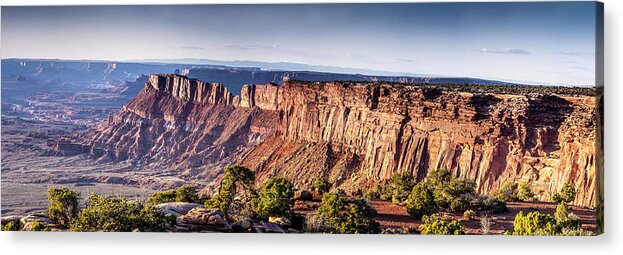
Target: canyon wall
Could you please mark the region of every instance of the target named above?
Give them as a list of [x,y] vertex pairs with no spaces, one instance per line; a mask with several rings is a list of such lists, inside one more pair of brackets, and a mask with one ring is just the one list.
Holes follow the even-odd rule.
[[326,175],[339,187],[346,190],[366,189],[389,180],[395,173],[409,171],[422,180],[433,169],[447,169],[457,176],[476,180],[478,192],[485,194],[495,191],[506,181],[530,182],[539,199],[546,200],[570,179],[575,182],[577,193],[576,204],[591,206],[595,200],[595,98],[587,96],[521,95],[470,93],[382,83],[310,82],[287,81],[281,87],[274,84],[244,85],[239,96],[234,96],[219,83],[206,83],[177,75],[151,75],[143,91],[116,115],[70,142],[56,143],[57,150],[66,153],[87,153],[109,159],[133,159],[147,163],[157,162],[182,170],[182,175],[217,181],[225,164],[240,163],[256,171],[260,183],[273,176],[286,176],[299,187],[308,188],[316,175]]

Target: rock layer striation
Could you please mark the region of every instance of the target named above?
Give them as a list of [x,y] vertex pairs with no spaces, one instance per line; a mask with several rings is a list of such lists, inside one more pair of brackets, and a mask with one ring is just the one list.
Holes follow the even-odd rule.
[[56,152],[67,154],[88,153],[99,158],[117,160],[131,159],[148,164],[166,165],[180,170],[182,175],[217,181],[225,164],[240,163],[256,171],[260,183],[274,176],[285,176],[302,188],[309,186],[316,175],[327,175],[337,187],[347,190],[365,189],[388,181],[395,173],[410,172],[422,180],[433,169],[447,169],[456,176],[475,179],[479,193],[486,194],[496,191],[507,180],[531,183],[539,199],[546,200],[567,182],[573,179],[577,190],[576,204],[590,206],[595,202],[596,179],[595,172],[595,98],[587,96],[527,95],[467,93],[429,88],[379,83],[307,82],[287,81],[281,87],[274,84],[244,85],[239,96],[234,96],[220,83],[207,83],[177,75],[151,75],[144,89],[115,116],[84,133],[54,144]]

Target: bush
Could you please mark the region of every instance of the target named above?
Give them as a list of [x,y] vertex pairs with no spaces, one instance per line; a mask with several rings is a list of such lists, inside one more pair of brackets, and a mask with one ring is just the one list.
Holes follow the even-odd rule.
[[172,202],[176,202],[176,198],[177,198],[175,190],[169,190],[167,191],[157,192],[152,195],[148,201],[148,203],[154,204],[158,204]]
[[378,233],[380,224],[375,221],[375,219],[377,212],[364,200],[358,199],[353,201],[353,204],[350,205],[347,210],[341,218],[340,229],[340,233],[349,234],[371,234]]
[[253,209],[259,216],[267,218],[267,217],[272,216],[282,217],[287,215],[294,204],[294,192],[292,183],[288,180],[284,178],[271,178],[262,188],[257,198],[257,202],[253,203]]
[[373,188],[367,191],[365,195],[366,198],[373,199],[391,200],[392,198],[392,191],[388,188],[382,185],[378,185]]
[[322,198],[320,206],[317,208],[316,212],[308,216],[307,222],[307,230],[311,232],[326,232],[331,233],[336,232],[340,227],[341,219],[340,210],[344,209],[345,203],[336,192],[330,192],[324,194]]
[[90,232],[94,231],[117,232],[129,232],[133,231],[150,232],[161,232],[166,230],[166,219],[157,208],[150,204],[145,204],[135,201],[130,201],[123,197],[110,198],[92,193],[87,202],[87,207],[78,214],[70,223],[70,228],[75,231],[85,231]]
[[13,221],[11,221],[6,224],[2,226],[2,231],[18,231],[19,229],[19,224]]
[[469,209],[469,200],[465,197],[475,196],[475,183],[471,180],[453,177],[447,170],[437,170],[429,173],[427,177],[426,182],[433,192],[436,204],[439,210],[441,209],[459,212]]
[[197,203],[201,204],[205,202],[199,198],[195,185],[185,185],[176,189],[176,202],[182,202]]
[[589,235],[590,233],[581,229],[581,223],[578,217],[571,213],[568,213],[568,206],[563,202],[559,203],[553,216],[537,212],[531,212],[525,215],[521,211],[515,216],[514,225],[514,235]]
[[390,197],[387,199],[391,199],[392,203],[399,204],[403,203],[407,199],[411,192],[415,184],[414,176],[408,172],[403,173],[398,173],[393,176],[392,177],[388,186]]
[[161,192],[157,192],[152,195],[148,202],[152,204],[156,204],[172,202],[180,202],[197,203],[201,204],[205,202],[201,199],[200,199],[197,193],[196,187],[192,185],[184,185],[174,190],[170,190]]
[[42,220],[38,219],[34,221],[33,221],[31,226],[31,230],[34,231],[50,231],[50,230],[45,224]]
[[483,197],[479,202],[479,210],[483,211],[487,211],[487,212],[496,214],[499,213],[503,213],[508,211],[508,209],[505,202],[495,197]]
[[470,206],[471,205],[469,200],[463,197],[459,197],[452,200],[449,209],[452,212],[464,212],[467,210],[469,210]]
[[80,195],[77,191],[70,190],[67,188],[50,188],[47,193],[48,199],[48,216],[51,220],[57,224],[62,227],[67,227],[69,223],[78,213],[78,199]]
[[523,212],[520,211],[515,217],[514,222],[514,235],[553,235],[557,232],[556,220],[548,214],[543,214],[537,211],[531,212],[524,216]]
[[433,193],[429,188],[427,184],[423,183],[419,183],[413,187],[412,191],[408,198],[406,202],[406,207],[407,211],[410,215],[420,221],[424,215],[429,215],[437,212],[437,209],[434,198]]
[[560,192],[553,195],[551,200],[558,203],[563,202],[570,203],[574,201],[575,200],[576,192],[575,185],[573,181],[571,179],[571,181],[567,183],[562,187]]
[[242,187],[247,194],[246,194],[249,199],[255,198],[255,191],[252,189],[255,182],[255,173],[246,167],[238,165],[225,166],[225,174],[219,188],[219,193],[214,196],[205,202],[205,206],[208,208],[218,208],[228,216],[230,207],[238,190],[238,185]]
[[535,200],[535,195],[532,190],[530,184],[526,182],[523,182],[519,187],[518,196],[519,200],[523,201],[530,202]]
[[519,189],[518,191],[519,186],[516,182],[512,181],[506,181],[502,186],[495,195],[495,197],[503,201],[507,202],[518,201],[519,199],[518,195]]
[[459,221],[449,219],[449,218],[439,216],[439,214],[434,214],[430,216],[424,216],[423,219],[424,223],[420,227],[421,234],[426,235],[461,235],[465,234],[462,226]]
[[470,220],[475,218],[476,217],[476,213],[472,210],[466,210],[463,214],[463,218],[466,220]]
[[327,192],[331,189],[332,183],[326,178],[322,176],[317,176],[314,180],[313,185],[314,191],[318,192],[319,194],[323,194]]

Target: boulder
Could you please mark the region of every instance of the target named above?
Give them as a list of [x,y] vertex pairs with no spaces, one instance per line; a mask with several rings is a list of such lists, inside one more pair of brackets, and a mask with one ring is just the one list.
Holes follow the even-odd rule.
[[0,225],[4,226],[5,225],[11,222],[14,222],[15,224],[19,224],[20,219],[24,216],[15,215],[11,215],[13,216],[8,216],[0,217]]
[[275,223],[282,227],[286,228],[292,225],[290,219],[283,217],[274,217],[270,216],[268,221],[271,223]]
[[313,195],[310,191],[304,190],[299,190],[295,192],[294,197],[295,200],[303,200],[308,201],[313,199]]
[[200,207],[197,207],[192,209],[186,214],[177,218],[175,229],[177,231],[202,231],[225,232],[231,232],[232,228],[230,224],[225,220],[225,216],[220,209],[208,209]]
[[41,216],[37,215],[27,215],[29,216],[22,217],[20,220],[20,225],[25,225],[28,223],[39,220],[43,222],[45,224],[53,224],[52,220],[46,217]]
[[195,203],[179,202],[171,202],[167,203],[163,203],[155,205],[164,215],[170,214],[175,216],[178,217],[186,214],[191,210],[198,207],[203,207],[203,205]]

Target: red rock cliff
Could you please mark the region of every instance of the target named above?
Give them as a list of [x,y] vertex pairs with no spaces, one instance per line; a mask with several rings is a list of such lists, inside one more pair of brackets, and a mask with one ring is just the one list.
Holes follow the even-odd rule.
[[444,168],[459,176],[476,180],[479,193],[495,192],[506,180],[530,182],[540,199],[545,200],[569,180],[574,180],[578,192],[575,204],[592,205],[595,200],[595,98],[586,96],[566,97],[542,95],[527,96],[449,92],[412,86],[382,84],[322,83],[287,82],[280,87],[273,84],[244,86],[240,96],[234,96],[220,84],[210,84],[177,75],[151,75],[143,91],[116,115],[82,135],[77,143],[57,146],[112,159],[135,159],[140,162],[167,165],[184,175],[209,181],[218,178],[225,164],[241,163],[255,170],[261,182],[272,176],[285,176],[301,187],[310,186],[312,178],[321,174],[326,175],[341,188],[348,190],[367,188],[386,181],[395,173],[409,171],[422,180],[430,170]]

